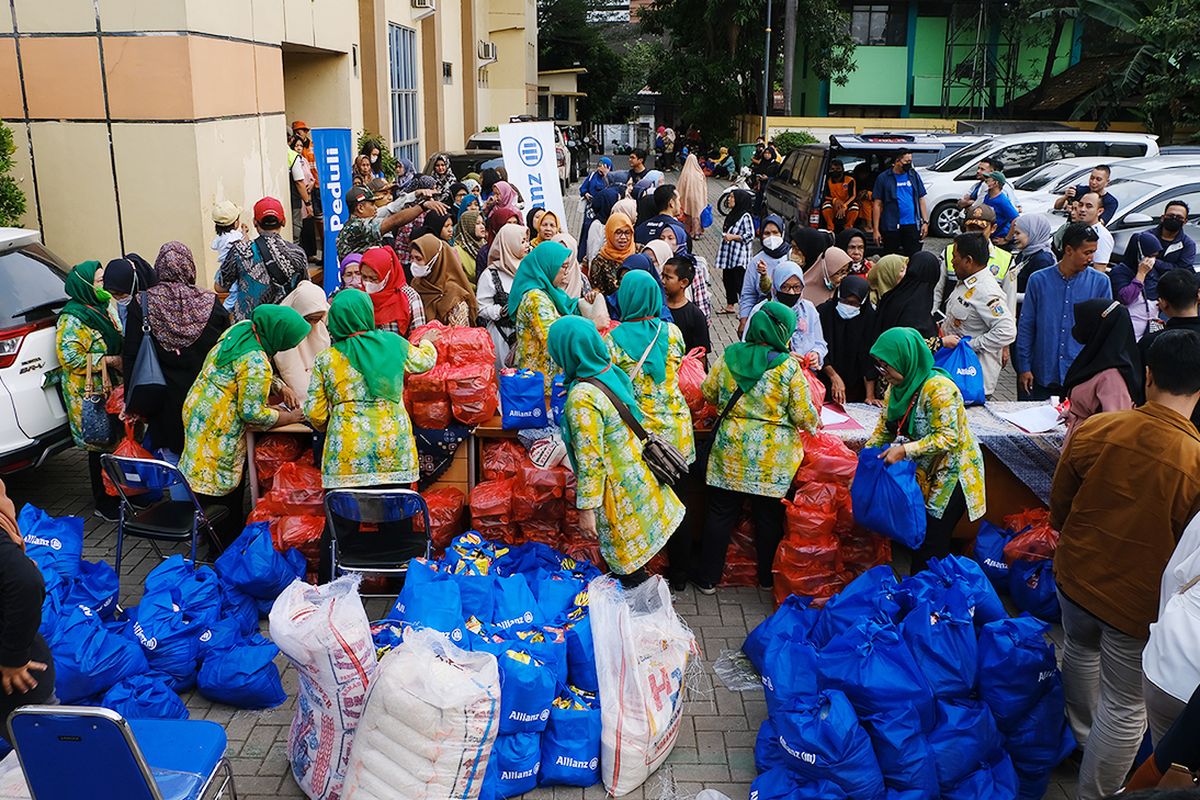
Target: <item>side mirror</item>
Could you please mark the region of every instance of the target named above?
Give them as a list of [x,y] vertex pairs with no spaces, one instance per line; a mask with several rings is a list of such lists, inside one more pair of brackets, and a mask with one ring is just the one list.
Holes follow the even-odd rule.
[[1120,221],[1120,227],[1147,225],[1155,223],[1155,219],[1148,214],[1136,212],[1131,212],[1123,217]]

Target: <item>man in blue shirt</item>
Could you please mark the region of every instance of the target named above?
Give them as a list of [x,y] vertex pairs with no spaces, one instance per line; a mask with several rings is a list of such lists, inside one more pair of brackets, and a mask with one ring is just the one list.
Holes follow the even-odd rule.
[[657,215],[635,226],[635,243],[643,246],[660,237],[663,229],[668,225],[675,223],[677,239],[682,233],[682,238],[677,243],[677,247],[686,252],[691,252],[687,237],[678,221],[679,205],[677,189],[671,183],[656,188],[652,193]]
[[912,156],[910,151],[902,149],[897,152],[891,169],[883,172],[877,177],[873,189],[873,218],[874,240],[877,245],[882,242],[884,250],[887,254],[897,253],[910,257],[921,249],[921,241],[927,233],[927,214],[925,200],[926,190],[919,176],[912,168]]
[[1084,346],[1072,336],[1075,304],[1092,299],[1112,299],[1111,283],[1106,275],[1089,267],[1097,248],[1098,236],[1085,223],[1070,223],[1063,235],[1063,255],[1056,267],[1038,270],[1030,276],[1019,321],[1014,366],[1018,374],[1018,400],[1044,400],[1062,391],[1062,383],[1070,366]]
[[996,229],[992,240],[999,245],[1007,239],[1011,224],[1019,214],[1016,208],[1002,191],[1007,183],[1005,176],[1000,171],[994,171],[987,174],[984,179],[987,191],[982,202],[993,209],[996,220]]

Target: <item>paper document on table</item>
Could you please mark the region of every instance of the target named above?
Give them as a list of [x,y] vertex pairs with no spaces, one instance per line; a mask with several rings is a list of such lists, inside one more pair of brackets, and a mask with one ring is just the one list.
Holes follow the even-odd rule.
[[1059,412],[1053,405],[1045,404],[1011,412],[995,411],[997,416],[1010,422],[1028,433],[1041,433],[1054,429],[1060,425]]
[[821,411],[821,420],[823,425],[828,426],[838,425],[846,422],[851,418],[834,410],[828,406],[822,406]]

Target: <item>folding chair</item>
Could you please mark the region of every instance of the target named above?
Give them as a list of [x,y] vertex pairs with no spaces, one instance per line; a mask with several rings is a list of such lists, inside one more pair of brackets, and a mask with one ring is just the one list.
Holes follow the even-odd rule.
[[196,720],[127,720],[112,710],[94,707],[29,705],[15,710],[9,718],[8,732],[34,800],[54,800],[85,797],[91,800],[198,800],[217,784],[219,771],[225,772],[216,796],[221,797],[227,786],[233,799],[237,797],[231,765],[225,758],[227,742],[225,730],[215,722]]
[[[148,539],[156,553],[162,557],[158,542],[190,542],[192,564],[196,563],[196,539],[201,528],[206,529],[212,543],[219,547],[220,543],[212,526],[229,513],[224,506],[203,507],[180,470],[169,462],[153,459],[143,459],[105,454],[101,456],[102,468],[116,487],[121,498],[115,570],[120,581],[124,536]],[[180,495],[186,495],[186,499],[175,499]]]
[[[334,579],[347,572],[393,576],[406,574],[409,558],[416,556],[430,557],[432,551],[430,515],[425,500],[417,492],[405,489],[390,488],[386,489],[333,489],[326,492],[324,502],[330,539],[331,575]],[[372,553],[343,553],[343,544],[339,542],[338,520],[375,525],[397,523],[414,518],[419,512],[422,516],[425,530],[423,546],[415,536],[380,540]],[[383,537],[387,534],[365,534],[360,530],[354,537]]]

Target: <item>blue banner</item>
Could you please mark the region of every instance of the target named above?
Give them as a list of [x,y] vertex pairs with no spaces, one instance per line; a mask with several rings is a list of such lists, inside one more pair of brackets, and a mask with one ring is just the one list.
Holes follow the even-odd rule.
[[338,288],[340,275],[336,247],[337,235],[349,218],[349,211],[346,206],[345,195],[352,185],[352,148],[351,131],[346,128],[315,128],[311,132],[319,180],[324,223],[323,236],[324,289],[328,295]]

